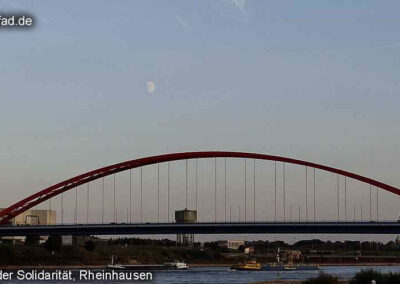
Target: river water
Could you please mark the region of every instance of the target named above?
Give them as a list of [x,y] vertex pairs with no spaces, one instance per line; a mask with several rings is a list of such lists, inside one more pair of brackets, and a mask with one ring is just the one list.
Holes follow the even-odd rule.
[[[325,266],[319,271],[296,271],[282,272],[256,271],[236,271],[232,270],[228,267],[194,267],[187,270],[177,271],[157,271],[153,272],[153,279],[150,283],[168,284],[177,283],[248,283],[255,282],[278,279],[291,279],[302,280],[317,276],[322,272],[337,276],[341,279],[350,279],[356,272],[367,269],[372,269],[384,272],[400,272],[400,266]],[[97,283],[101,284],[110,283],[124,283],[122,282],[105,281],[87,282],[78,281],[74,283]],[[44,283],[40,281],[7,281],[7,283]],[[53,281],[46,281],[46,283],[71,283],[73,282]],[[73,274],[78,274],[78,270],[73,270]],[[0,281],[1,283],[5,283],[4,281]]]
[[322,267],[320,271],[299,271],[279,272],[261,271],[234,271],[229,269],[229,267],[199,267],[193,268],[187,271],[160,271],[155,273],[153,283],[163,283],[167,284],[178,283],[247,283],[278,279],[306,279],[317,276],[322,272],[337,276],[341,279],[349,279],[357,272],[363,269],[367,269],[372,268],[384,272],[400,272],[400,266],[379,266],[375,267],[357,266],[328,266]]

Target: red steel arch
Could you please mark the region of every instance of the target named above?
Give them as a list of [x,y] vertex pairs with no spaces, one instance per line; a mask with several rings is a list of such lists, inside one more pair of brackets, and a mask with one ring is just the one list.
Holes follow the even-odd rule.
[[132,160],[112,165],[91,171],[66,180],[49,187],[38,192],[14,204],[0,212],[0,224],[5,224],[11,219],[25,211],[45,201],[66,191],[91,181],[123,171],[148,165],[172,161],[202,158],[216,158],[220,157],[233,158],[244,158],[265,160],[282,162],[300,165],[314,168],[334,173],[354,179],[380,188],[398,195],[400,195],[400,189],[378,181],[353,173],[339,169],[301,160],[278,156],[253,153],[239,152],[213,151],[207,151],[205,152],[188,152],[167,154],[148,157]]

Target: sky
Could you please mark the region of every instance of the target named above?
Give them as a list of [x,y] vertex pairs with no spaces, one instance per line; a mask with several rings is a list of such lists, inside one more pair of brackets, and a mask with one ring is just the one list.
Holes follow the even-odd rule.
[[[171,152],[217,150],[256,152],[302,159],[348,170],[399,187],[400,139],[399,111],[400,97],[399,1],[259,1],[255,0],[169,1],[25,1],[0,0],[0,13],[27,13],[34,17],[34,28],[22,30],[0,30],[0,205],[4,207],[57,182],[96,168],[131,159]],[[381,193],[381,217],[396,220],[400,209],[398,199],[387,193]],[[233,160],[232,189],[237,195],[232,204],[235,208],[239,206],[240,163]],[[356,206],[369,206],[369,190],[356,183],[350,195],[359,200]],[[328,189],[320,189],[321,207],[330,204],[335,193]],[[204,192],[212,186],[212,162],[204,174]],[[298,181],[293,181],[292,206],[304,205],[295,201],[303,195],[297,189]],[[148,198],[154,197],[154,177],[148,174]],[[269,187],[272,178],[260,173],[260,186]],[[328,212],[320,212],[327,218],[334,218],[335,206]],[[176,175],[181,177],[184,168],[177,162]],[[126,195],[126,173],[120,186]],[[320,183],[325,187],[329,186],[327,174]],[[117,203],[125,209],[124,194]],[[265,202],[271,202],[271,194],[265,194]],[[294,176],[302,174],[293,165]],[[183,182],[180,177],[176,187],[181,189]],[[74,207],[71,192],[69,207]],[[181,197],[177,188],[176,198]]]

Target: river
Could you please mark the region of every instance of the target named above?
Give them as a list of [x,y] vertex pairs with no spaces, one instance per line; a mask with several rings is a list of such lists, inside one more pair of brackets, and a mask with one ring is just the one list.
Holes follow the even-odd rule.
[[[320,271],[296,271],[282,272],[256,271],[236,271],[232,270],[228,267],[194,267],[187,270],[177,271],[157,271],[153,272],[153,279],[150,283],[168,284],[179,283],[247,283],[264,281],[269,280],[284,279],[289,280],[302,280],[317,276],[322,272],[333,275],[335,275],[344,280],[350,279],[355,273],[363,269],[372,269],[384,272],[400,272],[400,266],[323,266]],[[7,283],[43,283],[42,281],[7,281]],[[90,283],[97,283],[101,284],[110,283],[117,283],[112,281],[98,281]],[[49,281],[45,283],[67,283],[69,282],[57,281]],[[78,270],[74,269],[72,274],[79,274]],[[88,281],[78,281],[74,283],[89,283]],[[0,281],[2,283],[6,283],[5,281]]]
[[259,271],[234,271],[229,269],[229,267],[199,267],[193,268],[187,271],[159,271],[154,274],[154,283],[162,283],[166,284],[179,283],[247,283],[278,279],[292,279],[301,280],[317,276],[322,272],[337,276],[341,279],[349,279],[357,272],[363,269],[368,269],[370,268],[384,272],[400,272],[400,266],[378,266],[374,267],[370,266],[327,266],[325,267],[321,267],[321,271],[299,271],[279,272]]

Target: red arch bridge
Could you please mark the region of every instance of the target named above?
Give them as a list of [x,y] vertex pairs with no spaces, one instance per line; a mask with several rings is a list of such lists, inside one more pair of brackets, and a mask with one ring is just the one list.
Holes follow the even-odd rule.
[[[400,195],[400,189],[382,182],[348,171],[315,163],[285,157],[253,153],[217,151],[189,152],[160,155],[131,160],[91,171],[60,182],[31,195],[0,211],[0,236],[62,234],[86,235],[129,234],[164,234],[187,233],[204,234],[241,233],[343,233],[370,234],[374,233],[393,234],[400,233],[400,225],[394,213],[391,219],[380,217],[380,203],[385,202],[384,197],[391,199],[396,195]],[[56,224],[45,225],[40,223],[27,226],[13,226],[12,220],[29,210],[33,215],[46,206],[51,210],[55,210],[59,217]],[[173,218],[174,211],[186,208],[198,211],[198,222],[190,224],[174,223]],[[398,208],[389,209],[385,206],[385,215]]]

